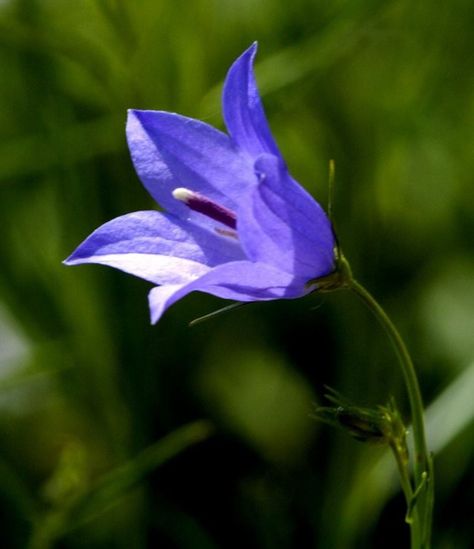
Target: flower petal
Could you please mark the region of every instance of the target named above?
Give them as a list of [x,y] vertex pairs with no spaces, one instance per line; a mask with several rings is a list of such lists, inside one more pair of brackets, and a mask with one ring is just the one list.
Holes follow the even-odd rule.
[[230,135],[240,148],[255,157],[266,152],[282,157],[271,134],[265,115],[253,72],[253,62],[257,49],[257,44],[255,43],[246,50],[233,64],[228,72],[224,86],[223,95],[223,110],[225,123]]
[[231,299],[245,302],[299,297],[310,292],[304,281],[267,264],[244,261],[237,261],[218,266],[191,283],[160,286],[152,289],[149,295],[149,302],[152,322],[156,323],[166,309],[178,300],[193,291],[200,291],[211,294],[224,299]]
[[334,253],[335,241],[330,221],[318,203],[291,177],[280,159],[272,155],[264,154],[256,160],[255,169],[260,179],[260,183],[251,194],[242,197],[241,205],[237,213],[237,228],[241,244],[249,259],[254,261],[263,262],[307,280],[328,274],[334,270]]
[[238,151],[228,136],[203,122],[171,113],[159,111],[150,111],[130,110],[127,125],[127,137],[132,158],[137,172],[146,188],[157,202],[165,209],[181,217],[194,219],[201,224],[210,224],[206,217],[191,211],[183,204],[173,198],[172,191],[178,187],[185,187],[204,195],[234,210],[241,194],[248,186],[256,183],[252,163]]
[[157,284],[187,283],[206,273],[211,268],[219,264],[244,258],[243,253],[237,241],[218,234],[168,214],[154,211],[141,211],[119,217],[101,226],[84,241],[64,263],[71,265],[86,263],[97,263],[114,267]]

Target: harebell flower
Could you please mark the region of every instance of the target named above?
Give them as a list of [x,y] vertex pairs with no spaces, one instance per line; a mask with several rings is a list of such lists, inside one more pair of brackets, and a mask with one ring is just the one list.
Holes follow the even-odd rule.
[[114,267],[157,284],[148,295],[152,321],[156,323],[168,306],[195,290],[242,302],[301,297],[318,287],[316,279],[329,275],[336,267],[335,240],[331,224],[323,209],[289,174],[284,160],[270,132],[254,78],[253,64],[256,48],[255,43],[235,61],[228,72],[223,91],[223,109],[228,135],[203,122],[172,113],[160,111],[130,110],[126,129],[129,147],[137,173],[150,194],[165,211],[140,211],[121,216],[99,227],[66,259],[66,264],[97,263]]
[[350,289],[369,307],[386,331],[398,355],[410,402],[414,449],[412,476],[404,444],[404,428],[393,406],[370,411],[350,405],[333,396],[336,408],[319,408],[319,417],[346,427],[360,439],[368,438],[385,440],[394,451],[408,508],[407,521],[410,525],[412,549],[429,549],[433,498],[433,468],[425,437],[422,400],[412,360],[398,331],[385,312],[369,292],[355,280],[337,242],[331,221],[318,203],[292,177],[270,131],[256,84],[252,67],[257,47],[254,43],[233,63],[226,76],[223,92],[223,113],[227,134],[203,122],[174,113],[148,110],[129,110],[126,133],[133,164],[144,186],[162,209],[130,213],[109,221],[94,231],[64,262],[68,265],[95,263],[110,266],[147,280],[155,285],[148,295],[152,322],[157,322],[168,307],[191,292],[199,291],[240,302],[248,302],[302,297],[310,292]]

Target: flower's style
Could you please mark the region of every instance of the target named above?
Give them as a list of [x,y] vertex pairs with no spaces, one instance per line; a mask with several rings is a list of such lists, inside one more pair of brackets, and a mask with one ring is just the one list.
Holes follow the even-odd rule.
[[118,217],[100,227],[87,238],[64,263],[70,265],[97,263],[114,267],[157,284],[148,294],[152,320],[156,323],[168,306],[192,291],[201,291],[223,298],[245,302],[300,297],[318,288],[317,279],[335,271],[335,239],[330,221],[320,206],[291,176],[269,129],[253,75],[254,44],[235,61],[227,75],[223,92],[223,112],[228,135],[202,122],[173,113],[158,111],[129,110],[127,126],[127,139],[136,170],[145,187],[164,211],[141,211]]

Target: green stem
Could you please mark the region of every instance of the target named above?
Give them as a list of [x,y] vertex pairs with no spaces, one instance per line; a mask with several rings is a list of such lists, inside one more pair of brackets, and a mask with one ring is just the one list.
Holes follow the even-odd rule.
[[418,526],[420,521],[415,521],[415,525],[413,522],[413,518],[409,518],[409,513],[412,514],[411,510],[413,498],[413,490],[409,472],[408,469],[407,464],[402,461],[399,453],[395,447],[391,444],[391,449],[396,461],[399,473],[401,486],[405,496],[407,507],[407,511],[405,521],[410,525],[411,549],[416,548],[420,546],[419,539],[420,534]]
[[400,477],[401,486],[404,493],[407,504],[407,506],[410,506],[413,496],[413,490],[408,469],[406,464],[403,460],[398,449],[395,444],[391,444],[391,449],[396,461]]
[[427,447],[423,414],[423,404],[418,381],[412,361],[406,346],[396,327],[374,297],[361,285],[355,280],[351,278],[348,284],[349,288],[361,299],[379,321],[393,344],[400,363],[408,394],[411,413],[412,426],[414,445],[414,476],[415,480],[414,493],[421,482],[426,482],[426,488],[422,489],[414,506],[413,521],[410,525],[412,537],[412,549],[430,549],[431,520],[433,501],[433,476],[432,459]]

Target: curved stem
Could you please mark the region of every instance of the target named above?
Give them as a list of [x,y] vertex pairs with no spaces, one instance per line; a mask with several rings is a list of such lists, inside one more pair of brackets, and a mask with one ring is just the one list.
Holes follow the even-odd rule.
[[427,447],[423,414],[423,404],[418,381],[412,361],[406,346],[396,327],[374,297],[360,284],[356,280],[351,279],[348,286],[365,304],[379,321],[393,344],[400,363],[409,399],[414,445],[414,474],[415,482],[414,491],[426,481],[426,488],[422,489],[414,506],[414,512],[412,528],[412,548],[414,543],[422,549],[428,549],[430,545],[431,520],[433,500],[433,478],[432,459]]

